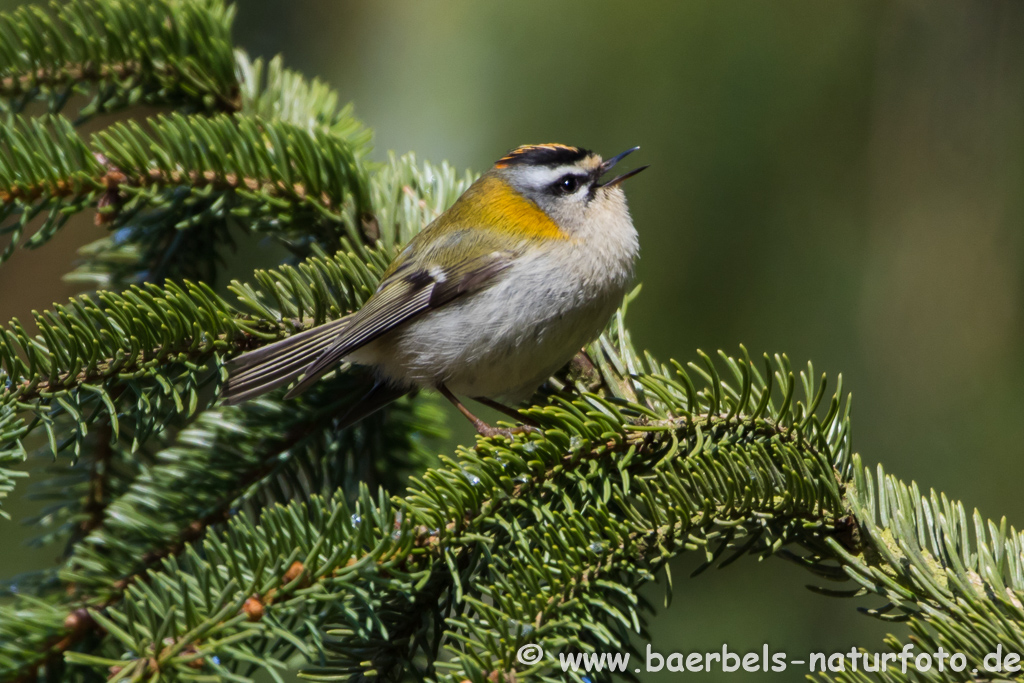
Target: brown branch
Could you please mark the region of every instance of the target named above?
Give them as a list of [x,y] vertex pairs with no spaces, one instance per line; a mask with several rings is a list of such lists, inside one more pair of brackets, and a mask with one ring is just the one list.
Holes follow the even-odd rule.
[[[134,78],[139,80],[132,86],[141,85],[147,72],[143,71],[141,63],[137,61],[108,64],[69,64],[59,68],[39,68],[34,71],[0,79],[0,97],[15,97],[31,93],[34,88],[54,88],[82,83],[96,84],[109,80],[126,81]],[[236,83],[228,93],[213,92],[221,111],[228,113],[238,113],[241,109],[241,98],[240,89]],[[155,81],[181,79],[185,77],[183,73],[168,65],[160,66],[150,65],[152,70],[148,72],[155,76]]]
[[[113,428],[109,419],[105,419],[96,424],[95,438],[97,442],[96,451],[91,464],[89,490],[83,510],[89,516],[79,524],[79,538],[86,535],[101,524],[108,502],[107,483],[110,472],[113,449],[111,442],[113,435]],[[68,545],[72,545],[77,541],[73,539]]]
[[[113,78],[124,80],[137,76],[140,70],[139,62],[131,61],[120,63],[92,65],[69,64],[62,68],[39,68],[34,71],[0,79],[0,96],[15,96],[24,94],[36,87],[55,87],[78,82],[97,82]],[[161,69],[155,69],[155,73],[166,75],[174,73],[168,66]]]
[[[336,213],[340,211],[339,205],[324,192],[317,198],[312,196],[301,183],[295,183],[290,186],[285,182],[242,176],[232,173],[221,175],[211,170],[174,171],[168,172],[157,169],[151,169],[136,175],[129,175],[127,171],[109,167],[106,172],[91,179],[91,186],[83,188],[80,178],[73,182],[63,179],[0,189],[0,205],[15,201],[30,205],[45,194],[58,198],[82,198],[95,191],[117,192],[123,186],[137,188],[146,187],[187,186],[199,188],[211,187],[223,191],[243,189],[268,195],[302,201],[317,202],[327,210]],[[114,202],[108,199],[103,207]],[[98,154],[99,159],[105,158]]]

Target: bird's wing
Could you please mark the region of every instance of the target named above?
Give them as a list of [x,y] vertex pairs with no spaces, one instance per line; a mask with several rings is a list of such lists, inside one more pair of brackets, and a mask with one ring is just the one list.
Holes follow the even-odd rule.
[[408,248],[396,258],[376,291],[357,313],[303,332],[240,356],[228,363],[229,378],[222,395],[226,404],[236,404],[263,394],[304,375],[303,380],[286,395],[290,398],[300,393],[333,367],[345,356],[419,314],[441,306],[455,298],[483,287],[512,263],[514,253],[496,248],[493,237],[481,231],[453,229],[433,243],[421,266],[411,263],[408,256],[415,250]]
[[[447,249],[436,253],[421,266],[402,260],[392,267],[378,289],[337,335],[330,346],[323,350],[312,364],[305,370],[303,379],[285,396],[290,398],[302,392],[322,375],[332,369],[342,358],[414,317],[441,306],[458,297],[483,287],[512,263],[512,252],[491,249],[484,241],[474,240],[475,244],[467,245],[464,241],[456,259]],[[453,234],[450,243],[453,247],[461,241]]]
[[222,394],[225,404],[233,405],[261,395],[298,377],[334,340],[353,317],[347,317],[321,325],[244,354],[230,361],[227,365],[229,377]]

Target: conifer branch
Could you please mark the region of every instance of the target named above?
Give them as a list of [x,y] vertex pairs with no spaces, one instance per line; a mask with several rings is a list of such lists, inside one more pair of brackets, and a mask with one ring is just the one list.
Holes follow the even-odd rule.
[[288,403],[266,398],[240,406],[208,410],[177,435],[173,443],[156,454],[151,465],[108,505],[102,518],[76,546],[60,576],[83,604],[116,598],[138,575],[164,558],[179,553],[185,544],[201,538],[209,526],[222,523],[244,506],[250,514],[270,504],[342,490],[355,494],[351,473],[359,470],[363,480],[377,481],[390,490],[396,490],[410,471],[433,459],[425,447],[439,432],[442,417],[429,402],[401,403],[347,430],[336,427],[344,407],[359,399],[366,389],[365,378],[355,375],[332,378],[306,398]]
[[[467,179],[457,180],[449,168],[416,167],[415,160],[407,157],[384,168],[373,184],[372,198],[379,205],[379,247],[368,247],[363,242],[349,243],[353,251],[314,257],[296,267],[288,266],[255,273],[256,284],[234,283],[231,288],[238,295],[239,305],[231,305],[202,283],[133,286],[123,293],[107,292],[80,297],[49,312],[33,314],[41,335],[33,338],[16,319],[0,337],[0,453],[23,453],[22,441],[34,428],[46,429],[53,454],[72,444],[78,453],[91,421],[101,414],[112,419],[113,438],[118,438],[122,408],[135,404],[133,429],[147,433],[172,414],[191,415],[201,406],[200,389],[213,378],[210,372],[217,357],[228,356],[342,316],[357,308],[372,292],[397,245],[414,233],[437,206],[465,186]],[[60,441],[52,420],[64,414],[73,416],[74,440]],[[17,416],[26,410],[34,416],[32,424]]]
[[[641,623],[633,591],[686,546],[721,548],[757,535],[755,551],[768,552],[794,539],[822,549],[843,509],[834,468],[850,470],[846,422],[830,409],[827,422],[797,421],[805,407],[773,409],[762,391],[701,391],[698,404],[686,404],[684,385],[645,374],[643,382],[673,398],[670,405],[651,397],[641,405],[591,395],[530,410],[530,416],[546,427],[544,435],[510,443],[482,441],[431,471],[402,500],[372,499],[366,491],[354,510],[339,500],[310,499],[308,511],[300,503],[265,511],[260,528],[239,519],[231,523],[224,537],[209,537],[202,549],[152,575],[145,592],[130,586],[122,606],[93,616],[113,634],[119,645],[101,658],[68,655],[69,660],[111,669],[113,681],[123,675],[182,674],[193,668],[222,676],[244,662],[276,668],[295,646],[310,660],[318,651],[285,636],[288,623],[333,624],[322,646],[334,663],[311,676],[387,675],[397,667],[435,677],[442,644],[448,651],[446,680],[483,680],[492,673],[515,671],[510,659],[520,644],[542,633],[561,642],[624,642],[625,633]],[[199,595],[173,590],[162,574],[194,576]],[[751,488],[738,499],[724,484],[744,472]],[[786,489],[800,474],[807,479],[802,494]],[[609,362],[627,364],[639,361],[624,353]],[[170,641],[149,638],[154,633],[173,634]],[[592,613],[597,599],[606,618]],[[569,503],[568,490],[584,496]],[[446,630],[463,634],[457,641]]]
[[50,12],[31,4],[0,15],[0,109],[19,113],[30,101],[43,100],[51,112],[60,111],[74,93],[92,93],[91,101],[78,113],[79,121],[135,103],[160,104],[183,107],[186,111],[235,112],[242,108],[230,32],[235,10],[220,0],[173,0],[133,1],[71,0],[67,2],[51,2]]
[[254,118],[286,122],[311,131],[319,129],[349,142],[358,158],[369,148],[370,132],[354,117],[352,104],[340,106],[338,94],[319,78],[307,79],[301,74],[286,68],[280,55],[267,62],[259,58],[252,60],[243,50],[236,50],[236,56],[241,105],[240,114]]
[[[894,603],[932,641],[979,658],[1001,641],[1006,648],[1020,635],[1021,535],[985,526],[978,516],[974,552],[962,507],[933,495],[930,500],[888,476],[876,483],[849,449],[849,420],[837,394],[823,405],[824,392],[803,373],[803,398],[783,356],[775,360],[773,390],[748,360],[724,360],[735,381],[723,381],[712,363],[669,374],[625,352],[599,360],[641,370],[623,378],[644,398],[640,404],[588,394],[528,411],[545,432],[511,442],[484,439],[433,469],[403,499],[372,498],[365,490],[356,507],[317,497],[264,512],[259,527],[241,517],[205,539],[202,554],[192,552],[152,573],[146,590],[130,586],[121,606],[92,614],[117,643],[103,655],[67,654],[70,661],[108,671],[113,681],[132,675],[204,673],[225,676],[252,665],[275,670],[295,648],[311,662],[326,655],[330,664],[307,671],[315,679],[352,675],[389,677],[399,670],[448,681],[518,680],[527,675],[563,681],[550,657],[527,669],[514,659],[520,645],[537,642],[548,651],[628,649],[629,634],[643,628],[643,614],[635,591],[664,568],[668,559],[687,550],[705,553],[707,566],[727,564],[743,554],[784,554],[827,580],[853,579],[862,591],[828,591],[837,595],[875,593]],[[593,357],[620,346],[607,338],[589,350]],[[1002,623],[1002,632],[966,629],[963,624]],[[917,680],[891,675],[880,680]]]
[[[2,258],[9,257],[31,220],[43,212],[47,214],[25,246],[38,248],[57,232],[71,215],[90,207],[98,210],[97,218],[114,230],[127,229],[120,239],[146,245],[144,256],[121,264],[115,273],[138,273],[140,262],[153,265],[155,272],[142,272],[146,281],[162,281],[166,276],[187,272],[188,264],[208,264],[217,257],[217,244],[228,239],[223,233],[232,226],[277,235],[295,248],[308,250],[311,243],[334,244],[344,235],[360,236],[345,226],[346,210],[360,220],[369,220],[367,180],[350,141],[327,132],[306,130],[289,123],[236,116],[204,118],[175,115],[154,119],[148,132],[134,122],[117,124],[97,134],[87,146],[67,121],[57,116],[45,121],[17,119],[14,125],[0,130],[0,222],[13,218],[0,232],[12,235]],[[185,252],[181,243],[191,237],[199,241]],[[208,268],[199,267],[196,276],[207,275]]]
[[[337,420],[339,404],[358,386],[341,378],[324,386],[298,404],[264,399],[241,406],[206,412],[154,458],[153,464],[105,508],[102,520],[79,542],[60,573],[65,621],[55,622],[45,647],[11,649],[7,656],[19,665],[10,669],[0,665],[0,674],[30,671],[46,660],[78,645],[85,638],[105,635],[97,622],[79,623],[87,608],[104,610],[118,604],[127,589],[146,577],[146,570],[182,553],[211,527],[220,525],[243,509],[252,515],[271,504],[336,492],[356,494],[353,471],[396,489],[407,474],[399,466],[417,470],[433,460],[425,447],[437,436],[442,417],[430,402],[402,403],[367,419],[355,429],[336,430],[330,425]],[[283,436],[267,426],[281,424],[282,416],[291,429]]]
[[[114,464],[130,473],[116,477],[101,520],[88,515],[89,528],[76,539],[60,583],[47,589],[67,619],[87,606],[102,608],[116,603],[137,574],[159,560],[181,552],[187,543],[240,506],[252,513],[268,503],[353,486],[355,481],[377,481],[394,489],[408,468],[421,469],[429,453],[423,449],[441,421],[429,404],[402,405],[371,418],[358,428],[334,434],[328,427],[338,412],[333,407],[356,387],[351,376],[341,376],[287,406],[268,398],[235,408],[201,412],[171,443],[151,432],[141,435],[122,419],[112,449]],[[97,305],[80,300],[47,319],[77,320],[82,308],[122,307],[122,315],[94,316],[93,324],[116,326],[110,339],[129,338],[119,332],[127,319],[145,328],[147,317],[157,315],[165,322],[180,314],[183,323],[174,332],[189,332],[185,321],[197,323],[207,337],[239,350],[310,326],[369,294],[394,250],[458,196],[471,178],[457,178],[449,166],[419,165],[409,156],[389,162],[374,175],[370,193],[379,219],[375,221],[380,238],[375,247],[356,242],[353,254],[319,257],[298,267],[256,272],[256,285],[233,284],[244,314],[199,285],[134,288],[123,294],[103,293]],[[14,635],[22,622],[10,621],[8,661],[16,663],[0,672],[30,672],[100,632],[95,625],[69,629],[53,615],[54,605],[19,604],[18,613],[0,616],[42,625],[48,613],[55,626],[31,641]],[[16,406],[39,400],[36,406],[45,415],[54,405],[47,385],[37,386],[35,394],[19,394]],[[242,337],[232,339],[209,328],[217,310],[223,324],[230,309]],[[154,364],[140,373],[165,373],[179,356],[154,349]],[[54,327],[33,348],[46,350],[45,340],[68,348],[67,328]],[[120,403],[109,415],[127,414],[133,405],[153,406],[157,401],[150,396]],[[47,518],[65,519],[77,534],[81,513],[49,510]],[[190,362],[198,367],[210,354],[186,339]],[[85,481],[60,492],[68,502],[87,495]],[[144,472],[136,472],[142,449],[155,449]],[[57,434],[77,428],[58,417],[49,427]],[[285,440],[265,428],[290,422]],[[65,371],[61,380],[97,381]],[[62,391],[81,394],[85,385],[70,383]],[[208,316],[197,316],[194,306],[213,306]],[[124,377],[109,376],[107,382],[124,388]],[[20,448],[24,433],[17,438],[11,450]],[[179,409],[188,402],[164,402]],[[127,344],[106,353],[126,352]],[[21,592],[33,592],[24,580]]]
[[[583,672],[563,673],[547,658],[528,668],[515,658],[520,645],[536,642],[549,652],[629,649],[630,636],[646,629],[638,589],[659,574],[681,552],[703,553],[702,571],[750,554],[782,556],[845,589],[816,589],[831,596],[877,596],[872,616],[908,622],[920,650],[965,653],[974,665],[998,645],[1019,651],[1024,640],[1024,537],[938,495],[863,468],[850,448],[849,406],[839,388],[830,399],[810,367],[797,379],[784,356],[767,359],[763,375],[746,356],[667,367],[633,350],[621,313],[588,352],[548,383],[544,400],[524,411],[543,431],[512,440],[483,440],[430,468],[424,437],[436,433],[440,419],[430,404],[401,402],[354,428],[340,428],[338,406],[359,394],[359,370],[330,375],[300,400],[283,403],[277,393],[232,409],[214,407],[225,358],[354,310],[366,299],[397,248],[459,196],[472,178],[403,157],[368,174],[369,133],[326,85],[231,48],[232,9],[219,0],[72,0],[47,12],[31,7],[0,15],[0,106],[12,120],[0,130],[0,234],[10,235],[4,259],[29,231],[28,247],[42,246],[75,213],[93,209],[112,234],[89,247],[73,278],[107,290],[34,315],[40,333],[33,336],[16,320],[0,332],[0,499],[7,495],[30,448],[83,456],[76,469],[46,472],[43,543],[67,542],[60,567],[18,578],[0,612],[0,677],[4,680],[243,680],[258,668],[280,681],[287,658],[296,653],[316,679],[413,677],[443,681],[582,680]],[[293,250],[295,261],[231,286],[238,303],[229,303],[210,288],[223,249],[239,231],[271,235]],[[142,101],[178,110],[140,125],[120,122],[86,140],[63,118],[30,119],[20,113],[29,102],[42,101],[56,114],[76,92],[92,95],[77,120]],[[948,681],[935,670],[897,674],[844,673],[830,681]],[[403,495],[396,495],[407,470],[421,473]]]

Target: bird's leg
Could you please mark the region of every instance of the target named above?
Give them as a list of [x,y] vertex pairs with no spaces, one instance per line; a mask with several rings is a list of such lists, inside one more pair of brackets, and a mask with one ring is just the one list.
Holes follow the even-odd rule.
[[507,406],[503,404],[488,398],[480,396],[481,397],[473,397],[474,400],[495,410],[504,414],[533,428],[537,426],[532,420],[527,417],[522,415],[518,410]]
[[486,437],[491,437],[499,435],[511,438],[513,434],[524,430],[521,428],[508,429],[493,427],[476,416],[458,400],[445,385],[439,384],[437,387],[438,391],[458,409],[466,418],[472,422],[478,433]]
[[439,384],[437,387],[438,391],[462,413],[474,426],[479,434],[488,437],[494,436],[508,430],[501,430],[488,424],[476,416],[467,408],[462,403],[445,385]]

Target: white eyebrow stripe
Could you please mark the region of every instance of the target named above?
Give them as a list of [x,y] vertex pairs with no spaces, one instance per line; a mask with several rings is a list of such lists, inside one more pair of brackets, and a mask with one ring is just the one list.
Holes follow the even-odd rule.
[[567,164],[555,167],[530,167],[521,171],[522,175],[531,184],[539,188],[550,184],[568,174],[579,176],[586,176],[587,174],[585,170],[576,165]]

